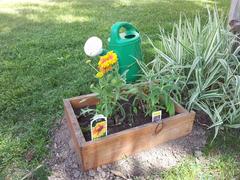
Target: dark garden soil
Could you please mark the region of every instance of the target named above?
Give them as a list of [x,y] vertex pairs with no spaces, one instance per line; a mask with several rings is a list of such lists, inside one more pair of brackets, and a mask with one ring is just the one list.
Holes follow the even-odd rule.
[[[146,124],[152,122],[152,117],[148,115],[147,117],[144,112],[142,107],[137,107],[137,114],[133,113],[133,109],[131,100],[127,103],[121,103],[124,110],[126,114],[125,117],[121,116],[121,115],[120,111],[116,112],[114,116],[107,119],[107,125],[108,123],[107,132],[108,135],[112,134],[128,129]],[[82,116],[80,116],[80,109],[74,109],[74,111],[76,115],[86,141],[90,141],[91,139],[90,125],[91,121],[92,115]],[[162,119],[169,117],[168,113],[164,110],[162,108]],[[93,109],[96,107],[94,106],[90,107],[89,108]]]
[[196,119],[197,123],[201,125],[201,126],[210,127],[212,124],[212,122],[210,118],[205,112],[201,111],[196,111]]

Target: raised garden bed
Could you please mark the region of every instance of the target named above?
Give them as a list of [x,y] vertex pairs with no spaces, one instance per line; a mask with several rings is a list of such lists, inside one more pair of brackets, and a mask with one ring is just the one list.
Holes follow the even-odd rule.
[[185,136],[191,132],[195,116],[195,112],[189,112],[177,103],[175,105],[177,115],[170,117],[164,118],[162,124],[160,124],[149,122],[145,124],[118,132],[113,134],[111,134],[96,141],[86,141],[82,131],[75,113],[74,113],[76,109],[78,109],[96,105],[99,101],[94,94],[89,94],[64,100],[64,104],[65,114],[67,121],[68,127],[70,131],[72,140],[74,145],[74,149],[76,153],[79,157],[80,162],[80,166],[84,172],[85,171],[94,168],[96,168],[101,165],[111,163],[124,157],[140,151],[148,149],[153,147],[159,144]]

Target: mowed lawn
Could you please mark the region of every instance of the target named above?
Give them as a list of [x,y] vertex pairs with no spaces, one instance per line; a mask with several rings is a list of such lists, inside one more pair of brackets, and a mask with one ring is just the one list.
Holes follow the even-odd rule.
[[[88,59],[83,52],[83,45],[87,38],[91,36],[96,35],[103,39],[104,47],[107,47],[107,39],[109,35],[111,26],[115,21],[128,21],[134,24],[142,34],[143,38],[143,49],[145,56],[145,60],[150,60],[154,57],[154,53],[147,41],[147,36],[154,40],[158,38],[159,26],[164,27],[169,33],[174,23],[177,22],[181,13],[185,13],[188,18],[192,18],[196,13],[200,13],[202,16],[207,17],[206,6],[214,7],[214,1],[204,0],[140,0],[136,1],[132,0],[51,0],[18,0],[14,1],[0,0],[0,178],[6,176],[19,178],[42,163],[47,156],[49,151],[48,147],[51,137],[51,130],[56,122],[60,120],[63,116],[63,106],[62,99],[90,92],[89,87],[95,80],[93,72],[84,62]],[[227,14],[229,7],[229,0],[216,0],[219,10]]]

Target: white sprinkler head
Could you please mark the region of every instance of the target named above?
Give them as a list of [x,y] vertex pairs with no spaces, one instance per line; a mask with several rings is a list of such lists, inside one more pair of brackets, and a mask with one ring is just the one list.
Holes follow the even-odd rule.
[[100,55],[102,52],[102,40],[99,38],[95,36],[91,37],[86,41],[86,42],[84,46],[84,51],[86,54],[87,55],[91,57],[94,57]]

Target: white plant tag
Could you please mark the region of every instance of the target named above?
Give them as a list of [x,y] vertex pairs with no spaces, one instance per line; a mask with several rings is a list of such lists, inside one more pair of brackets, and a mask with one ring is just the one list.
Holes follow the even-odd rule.
[[158,123],[161,122],[162,118],[162,111],[161,110],[159,111],[152,112],[152,122]]
[[91,120],[91,138],[93,141],[99,139],[99,138],[107,136],[107,118],[103,115],[95,115],[93,118],[92,122]]

